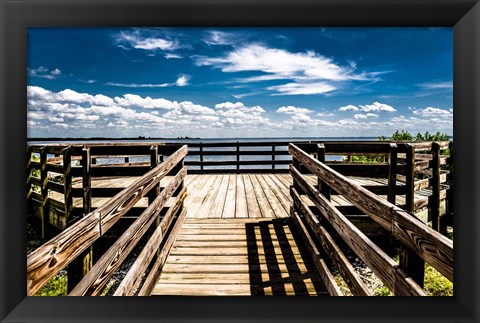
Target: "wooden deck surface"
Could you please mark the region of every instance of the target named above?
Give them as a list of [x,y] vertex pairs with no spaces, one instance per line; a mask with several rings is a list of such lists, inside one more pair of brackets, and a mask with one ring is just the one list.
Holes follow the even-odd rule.
[[290,218],[276,219],[249,218],[245,219],[219,218],[190,218],[185,221],[151,295],[160,295],[207,296],[211,295],[236,296],[259,295],[328,295],[315,267],[297,232]]

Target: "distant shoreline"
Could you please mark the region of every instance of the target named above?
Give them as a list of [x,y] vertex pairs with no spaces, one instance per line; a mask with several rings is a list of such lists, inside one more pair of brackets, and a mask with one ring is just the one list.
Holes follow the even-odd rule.
[[355,137],[351,136],[344,136],[342,137],[248,137],[242,138],[234,137],[212,138],[190,137],[124,137],[120,138],[116,137],[90,137],[86,138],[80,137],[45,137],[27,138],[27,141],[82,141],[105,140],[117,141],[126,140],[132,141],[136,140],[140,141],[151,140],[248,140],[259,139],[264,140],[269,139],[273,139],[277,140],[282,139],[346,139],[344,138],[353,139],[377,139],[377,137],[365,136],[359,136]]

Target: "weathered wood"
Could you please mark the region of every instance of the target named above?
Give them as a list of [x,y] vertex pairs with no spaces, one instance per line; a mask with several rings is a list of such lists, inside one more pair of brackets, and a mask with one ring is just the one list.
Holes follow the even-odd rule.
[[[149,264],[151,263],[158,249],[165,237],[165,235],[173,220],[173,215],[176,215],[179,210],[181,209],[179,204],[178,207],[174,209],[168,214],[168,219],[166,216],[162,221],[162,225],[156,229],[143,249],[127,273],[127,274],[115,292],[115,296],[123,296],[134,295],[141,283],[143,276],[138,273],[145,273]],[[157,256],[162,260],[162,252]],[[169,254],[169,251],[163,250],[164,255],[166,251]]]
[[[158,164],[158,146],[154,145],[150,147],[150,169],[151,169],[155,168]],[[160,191],[160,184],[158,184],[151,190],[148,196],[148,203],[151,204],[157,197]]]
[[64,193],[65,215],[67,222],[71,212],[73,208],[72,184],[71,166],[72,158],[71,151],[71,147],[66,147],[63,151],[63,161],[64,173],[63,172],[64,179],[64,183],[63,185],[64,189]]
[[47,206],[48,196],[48,182],[47,159],[47,154],[46,147],[43,147],[40,151],[40,180],[41,182],[40,186],[41,196],[41,204],[39,210],[40,210],[41,228],[41,237],[46,240],[48,233],[49,219]]
[[414,211],[414,186],[415,180],[414,173],[415,151],[415,147],[410,144],[406,145],[405,175],[406,197],[406,210],[411,213],[415,212]]
[[396,204],[396,178],[397,172],[396,174],[397,166],[397,145],[395,144],[390,144],[389,166],[388,183],[388,195],[387,199],[390,203],[395,204]]
[[[292,175],[302,188],[312,200],[321,213],[334,229],[351,249],[355,252],[360,259],[367,264],[372,271],[393,291],[402,294],[418,293],[418,295],[426,295],[421,289],[419,289],[417,284],[411,280],[403,280],[399,282],[397,279],[397,263],[392,259],[381,249],[376,245],[335,208],[331,202],[325,199],[314,186],[306,182],[300,173],[292,167]],[[299,206],[300,200],[297,195],[293,195],[294,201],[294,205]],[[326,180],[329,185],[333,186],[332,183]]]
[[[204,168],[204,160],[203,145],[201,141],[200,144],[199,148],[200,162],[200,169],[203,170]],[[193,155],[192,153],[191,155]]]
[[236,168],[237,170],[240,169],[239,165],[240,167],[239,161],[240,163],[240,146],[238,141],[237,140],[236,153],[237,151],[236,159],[237,163]]
[[[204,150],[202,146],[198,151],[189,151],[189,156],[236,156],[238,151],[234,150]],[[276,151],[268,150],[241,150],[238,152],[240,156],[259,156],[257,155],[268,156],[273,154],[276,156],[282,155],[284,156],[289,155],[288,150],[274,150]],[[243,146],[243,143],[240,144]]]
[[446,221],[448,225],[453,225],[453,189],[454,185],[453,181],[454,175],[454,168],[453,164],[454,156],[454,152],[453,141],[451,141],[449,145],[450,157],[449,155],[448,166],[449,173],[447,183],[449,187],[447,191],[446,202]]
[[[290,151],[295,158],[299,158],[306,167],[323,180],[336,191],[349,199],[357,207],[368,215],[404,244],[411,248],[420,256],[450,280],[453,280],[453,242],[432,229],[423,224],[408,213],[366,190],[359,185],[317,161],[293,145],[290,145]],[[295,169],[291,167],[292,175]]]
[[82,174],[83,202],[83,209],[84,215],[90,213],[91,209],[91,172],[90,174],[91,167],[91,163],[90,150],[87,146],[82,151]]
[[429,200],[429,205],[430,217],[432,224],[433,229],[442,233],[446,233],[446,226],[441,229],[439,225],[440,209],[440,147],[437,142],[433,142],[431,146],[432,148],[432,163],[433,161],[432,170],[432,195]]
[[274,145],[272,145],[272,170],[276,169],[275,168],[276,163],[275,162],[275,150],[276,150]]
[[303,223],[297,212],[292,209],[292,213],[291,215],[297,227],[301,233],[302,238],[309,251],[313,261],[328,292],[332,296],[343,296],[343,294],[336,282],[327,265],[321,255],[313,240],[310,235]]
[[314,215],[305,202],[306,196],[300,196],[296,190],[292,188],[292,194],[297,202],[296,207],[297,205],[304,216],[304,218],[320,242],[323,248],[347,284],[353,295],[364,296],[371,296],[372,294],[370,290],[366,287],[341,249],[318,219]]
[[261,218],[262,216],[259,204],[258,203],[257,198],[255,195],[255,191],[253,186],[249,175],[242,175],[245,188],[245,196],[247,205],[248,215],[249,218]]
[[[138,218],[134,222],[100,258],[92,269],[82,280],[69,294],[69,296],[75,296],[98,295],[113,274],[123,262],[139,241],[160,213],[165,205],[166,201],[170,198],[184,177],[185,173],[179,173],[179,176],[173,181],[161,193]],[[165,215],[162,221],[164,223],[168,223],[167,228],[177,210],[179,209],[186,195],[185,190],[176,200],[175,204]]]
[[[184,208],[179,216],[178,216],[173,228],[163,246],[161,252],[154,265],[151,269],[142,286],[139,292],[138,291],[138,296],[143,296],[150,295],[155,285],[156,280],[165,263],[174,243],[187,214],[187,210]],[[114,296],[120,296],[129,291],[124,288],[120,289],[121,285],[115,292]],[[154,231],[157,232],[158,230]]]
[[[321,193],[329,200],[330,200],[331,195],[331,191],[330,187],[318,177],[317,176],[318,186],[318,187]],[[325,163],[325,145],[323,144],[318,144],[317,147],[317,158],[321,163]]]
[[76,258],[104,233],[139,200],[169,172],[187,153],[187,147],[185,145],[163,163],[140,178],[108,202],[86,216],[71,227],[63,231],[58,235],[31,253],[27,258],[27,294],[32,295],[47,281],[63,268]]

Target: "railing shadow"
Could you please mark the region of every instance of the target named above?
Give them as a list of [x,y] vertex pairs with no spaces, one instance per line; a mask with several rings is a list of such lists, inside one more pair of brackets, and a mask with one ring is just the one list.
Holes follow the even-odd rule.
[[246,223],[246,231],[251,295],[310,295],[325,294],[325,287],[319,276],[317,271],[311,260],[307,249],[303,246],[303,242],[291,220],[292,219],[275,219],[253,223]]

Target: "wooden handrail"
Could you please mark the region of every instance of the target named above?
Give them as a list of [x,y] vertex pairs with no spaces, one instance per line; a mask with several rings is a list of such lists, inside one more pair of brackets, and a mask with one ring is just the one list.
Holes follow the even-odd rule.
[[[431,228],[416,219],[407,212],[365,189],[355,182],[349,179],[322,163],[316,160],[293,144],[290,144],[289,151],[293,157],[338,193],[342,195],[386,230],[402,243],[410,248],[414,251],[423,259],[429,263],[449,280],[453,282],[453,242]],[[310,197],[317,198],[318,191]]]
[[115,224],[119,218],[123,215],[167,175],[180,161],[184,159],[188,151],[186,144],[180,148],[165,161],[145,174],[100,207],[87,215],[28,255],[27,260],[27,295],[32,295],[51,278],[89,247]]

